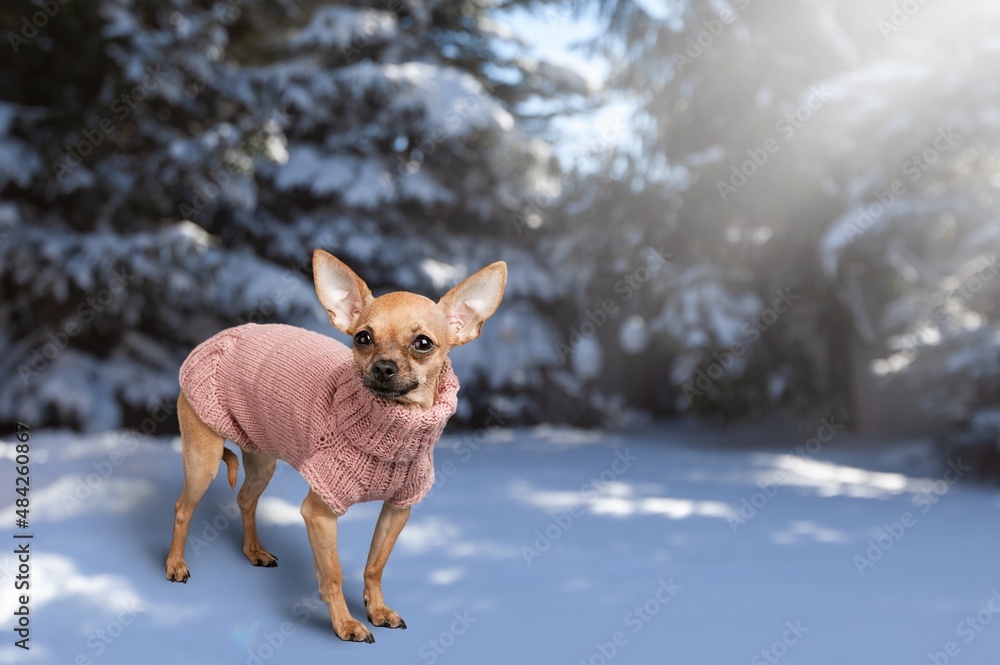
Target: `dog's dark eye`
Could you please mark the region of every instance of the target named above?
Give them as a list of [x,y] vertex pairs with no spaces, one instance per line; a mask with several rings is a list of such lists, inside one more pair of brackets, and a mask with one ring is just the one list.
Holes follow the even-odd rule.
[[414,340],[411,345],[416,352],[426,353],[430,351],[434,348],[434,342],[428,337],[424,335],[419,335]]
[[367,331],[359,331],[354,337],[354,341],[357,346],[361,346],[363,347],[372,344],[373,340],[371,334]]

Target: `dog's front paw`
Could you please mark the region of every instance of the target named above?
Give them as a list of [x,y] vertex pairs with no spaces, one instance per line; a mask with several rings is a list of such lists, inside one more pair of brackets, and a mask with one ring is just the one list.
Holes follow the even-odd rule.
[[166,571],[166,579],[173,582],[186,583],[190,576],[190,574],[185,562],[182,560],[178,562],[167,562]]
[[368,618],[369,622],[378,627],[395,628],[406,629],[405,621],[393,610],[383,605],[379,607],[368,607]]
[[360,622],[351,617],[339,624],[334,623],[334,630],[338,637],[345,641],[354,641],[359,642],[374,643],[374,637],[370,631]]

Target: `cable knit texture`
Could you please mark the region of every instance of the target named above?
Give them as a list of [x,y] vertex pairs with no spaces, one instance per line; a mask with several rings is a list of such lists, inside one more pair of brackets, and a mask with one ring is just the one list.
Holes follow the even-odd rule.
[[447,359],[439,379],[437,395],[431,408],[424,410],[405,407],[376,397],[361,383],[349,348],[328,337],[292,326],[247,324],[220,332],[194,349],[180,369],[180,385],[195,412],[206,424],[244,449],[278,456],[296,468],[329,506],[340,514],[354,503],[383,499],[402,507],[417,503],[426,495],[434,482],[433,449],[457,404],[458,381]]

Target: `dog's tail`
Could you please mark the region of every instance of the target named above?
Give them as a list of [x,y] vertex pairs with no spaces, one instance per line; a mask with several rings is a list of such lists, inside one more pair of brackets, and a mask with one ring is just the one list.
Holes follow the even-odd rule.
[[237,456],[228,448],[223,448],[222,459],[227,465],[228,477],[228,481],[232,489],[234,489],[237,481],[237,473],[239,464]]

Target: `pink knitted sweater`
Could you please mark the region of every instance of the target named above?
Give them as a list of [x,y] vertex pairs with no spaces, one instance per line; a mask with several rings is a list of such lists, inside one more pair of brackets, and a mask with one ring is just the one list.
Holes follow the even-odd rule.
[[424,497],[434,482],[433,447],[457,404],[458,381],[447,361],[442,371],[433,407],[425,410],[412,409],[375,397],[363,384],[354,365],[350,349],[329,337],[291,326],[248,324],[222,331],[196,347],[180,368],[180,384],[194,411],[206,424],[244,449],[278,456],[298,470],[326,503],[340,514],[354,503],[383,499],[400,506],[412,505]]

